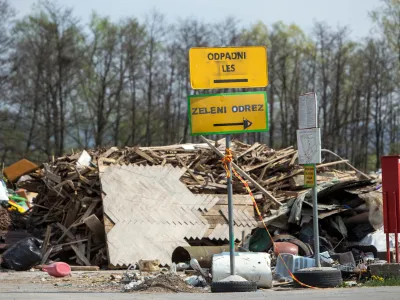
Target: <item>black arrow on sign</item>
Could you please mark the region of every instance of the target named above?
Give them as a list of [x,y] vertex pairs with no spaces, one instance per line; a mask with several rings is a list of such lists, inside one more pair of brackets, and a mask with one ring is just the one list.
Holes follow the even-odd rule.
[[213,124],[213,126],[243,126],[245,130],[246,129],[252,125],[252,122],[246,119],[243,119],[243,122],[231,123],[223,123]]

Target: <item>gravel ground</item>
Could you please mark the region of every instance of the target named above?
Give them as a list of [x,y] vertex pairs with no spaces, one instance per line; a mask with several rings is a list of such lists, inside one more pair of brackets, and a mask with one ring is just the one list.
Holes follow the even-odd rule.
[[[112,292],[125,292],[124,288],[129,281],[123,281],[126,277],[124,271],[109,271],[87,272],[72,272],[71,276],[60,278],[53,277],[42,271],[28,271],[26,272],[4,271],[0,273],[0,292],[11,292],[20,291],[29,292],[38,290],[43,291],[80,292],[99,292],[103,293]],[[138,290],[133,290],[128,292],[135,293],[174,293],[178,292],[193,293],[201,293],[208,292],[207,288],[196,288],[188,285],[183,281],[187,276],[183,274],[176,275],[170,274],[162,274],[156,278],[152,278],[151,274],[141,274],[144,276],[135,275],[144,282]]]

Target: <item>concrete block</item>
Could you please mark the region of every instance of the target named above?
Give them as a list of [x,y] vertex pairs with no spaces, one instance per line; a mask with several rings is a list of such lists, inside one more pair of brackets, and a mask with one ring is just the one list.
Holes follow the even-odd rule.
[[400,263],[391,263],[389,264],[373,264],[369,265],[371,275],[374,275],[384,277],[399,277],[400,279]]

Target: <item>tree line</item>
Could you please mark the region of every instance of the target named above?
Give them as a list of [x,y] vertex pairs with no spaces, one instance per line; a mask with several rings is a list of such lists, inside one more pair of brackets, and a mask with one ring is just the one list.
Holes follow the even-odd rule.
[[199,93],[229,92],[233,90],[215,90],[193,91],[189,84],[188,52],[191,47],[265,45],[268,51],[269,86],[265,89],[268,93],[270,130],[266,133],[251,133],[234,136],[249,143],[257,141],[266,143],[272,148],[281,148],[296,144],[298,96],[311,91],[317,92],[319,104],[318,108],[323,147],[351,160],[356,166],[365,170],[379,168],[379,156],[400,152],[400,0],[382,0],[380,8],[370,13],[374,23],[369,36],[355,40],[350,37],[351,29],[347,27],[332,28],[323,22],[315,22],[312,32],[306,33],[296,25],[277,22],[268,27],[261,21],[244,28],[235,17],[229,17],[216,23],[208,23],[192,18],[182,19],[170,24],[160,12],[152,11],[142,20],[132,17],[114,21],[93,12],[88,25],[75,17],[74,10],[48,2],[39,2],[28,16],[17,19],[10,3],[5,0],[0,0],[0,160],[7,164],[24,157],[40,162],[78,149],[106,146],[162,145],[174,143],[194,142],[199,140],[190,136],[187,112],[187,96]]

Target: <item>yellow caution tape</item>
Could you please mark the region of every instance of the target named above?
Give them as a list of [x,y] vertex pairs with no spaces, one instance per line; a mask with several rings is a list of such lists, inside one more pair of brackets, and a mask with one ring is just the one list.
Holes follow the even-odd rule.
[[[252,192],[248,184],[238,173],[233,167],[232,170],[235,176],[242,182],[249,194],[252,200],[255,209],[259,218],[267,232],[274,247],[274,250],[278,248],[273,239],[263,219],[259,209]],[[230,148],[226,148],[225,153],[225,155],[221,160],[223,164],[227,174],[228,179],[231,175],[229,171],[228,163],[232,163],[233,157],[232,152]],[[281,260],[285,267],[289,273],[292,279],[302,286],[305,287],[313,289],[320,289],[320,288],[308,285],[299,281],[294,275],[289,268],[278,250],[278,256]]]

